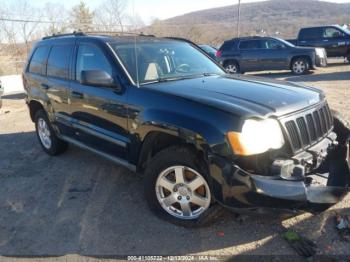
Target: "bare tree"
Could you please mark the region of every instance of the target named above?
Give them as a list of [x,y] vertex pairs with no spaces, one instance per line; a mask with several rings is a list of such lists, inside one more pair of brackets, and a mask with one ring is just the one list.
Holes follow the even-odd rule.
[[115,30],[123,32],[125,30],[124,25],[124,21],[126,17],[126,13],[125,13],[127,5],[127,0],[105,0],[95,11],[95,19],[97,26],[99,30],[107,31],[111,31]]
[[49,23],[44,25],[44,30],[45,34],[50,35],[59,33],[63,33],[67,31],[69,26],[68,19],[68,13],[64,6],[62,4],[58,3],[49,3],[49,2],[44,5],[43,11],[45,15],[45,20],[49,22],[51,23]]
[[[26,53],[28,54],[30,50],[31,45],[31,41],[33,41],[33,37],[36,33],[39,28],[38,26],[39,22],[31,22],[39,19],[41,14],[40,9],[35,8],[30,4],[28,0],[19,0],[4,8],[3,14],[11,13],[11,11],[15,10],[16,14],[22,21],[2,21],[1,27],[8,43],[15,45],[19,42],[24,42],[26,49]],[[30,17],[32,21],[28,21]],[[15,48],[18,49],[18,47]]]
[[71,26],[73,30],[80,31],[91,31],[93,28],[93,24],[94,12],[91,12],[89,8],[85,3],[86,2],[81,1],[78,5],[74,6],[71,13]]

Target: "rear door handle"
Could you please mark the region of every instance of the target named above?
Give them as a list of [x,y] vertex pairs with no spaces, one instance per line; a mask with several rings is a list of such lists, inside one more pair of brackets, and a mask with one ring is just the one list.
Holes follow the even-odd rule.
[[48,90],[50,87],[48,84],[42,83],[41,86],[46,90]]
[[83,93],[78,92],[74,91],[71,91],[71,96],[75,98],[82,99],[84,97]]

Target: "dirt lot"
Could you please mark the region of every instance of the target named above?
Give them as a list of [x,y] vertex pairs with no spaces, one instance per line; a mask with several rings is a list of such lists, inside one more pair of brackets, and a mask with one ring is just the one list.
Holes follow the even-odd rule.
[[[72,146],[64,155],[57,157],[49,157],[41,150],[34,132],[34,126],[29,118],[27,109],[21,95],[6,96],[0,114],[0,254],[10,256],[58,256],[70,254],[102,256],[115,255],[183,255],[191,254],[224,255],[230,256],[238,254],[261,255],[291,255],[296,254],[280,236],[282,226],[292,228],[316,241],[319,248],[318,254],[335,255],[350,255],[349,242],[342,242],[334,228],[333,216],[335,212],[350,213],[350,195],[330,210],[320,215],[305,214],[289,219],[282,219],[272,215],[243,216],[238,219],[235,215],[228,213],[219,221],[210,227],[201,229],[185,229],[159,220],[148,209],[142,193],[142,180],[134,174],[101,158]],[[329,67],[305,76],[293,76],[286,72],[255,74],[262,76],[298,82],[304,82],[308,85],[321,87],[326,93],[331,107],[340,111],[350,120],[350,66],[337,61]]]

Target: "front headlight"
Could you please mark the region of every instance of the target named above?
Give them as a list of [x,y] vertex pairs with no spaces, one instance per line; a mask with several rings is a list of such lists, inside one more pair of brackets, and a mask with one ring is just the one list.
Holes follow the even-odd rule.
[[281,148],[284,144],[284,140],[281,128],[277,120],[273,119],[259,120],[249,119],[244,122],[241,132],[228,132],[227,135],[230,144],[233,150],[236,155],[253,155],[263,153],[271,149],[276,149]]

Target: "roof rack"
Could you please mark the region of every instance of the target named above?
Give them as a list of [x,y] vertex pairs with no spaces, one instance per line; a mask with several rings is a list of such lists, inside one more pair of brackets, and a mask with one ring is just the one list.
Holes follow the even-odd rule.
[[83,32],[79,31],[75,31],[72,33],[56,34],[54,34],[50,36],[43,37],[42,40],[50,39],[53,38],[57,37],[72,36],[84,36],[85,34]]
[[155,37],[155,35],[151,35],[140,33],[127,32],[121,31],[86,31],[85,34],[90,35],[104,35],[121,36],[125,35],[136,36],[142,36]]
[[117,36],[122,36],[127,35],[134,36],[138,36],[155,37],[155,35],[151,35],[140,33],[127,32],[113,31],[88,31],[84,32],[80,31],[74,31],[73,33],[55,34],[54,34],[50,36],[43,37],[42,40],[50,39],[53,38],[57,37],[74,36],[79,36],[94,35],[98,35]]

